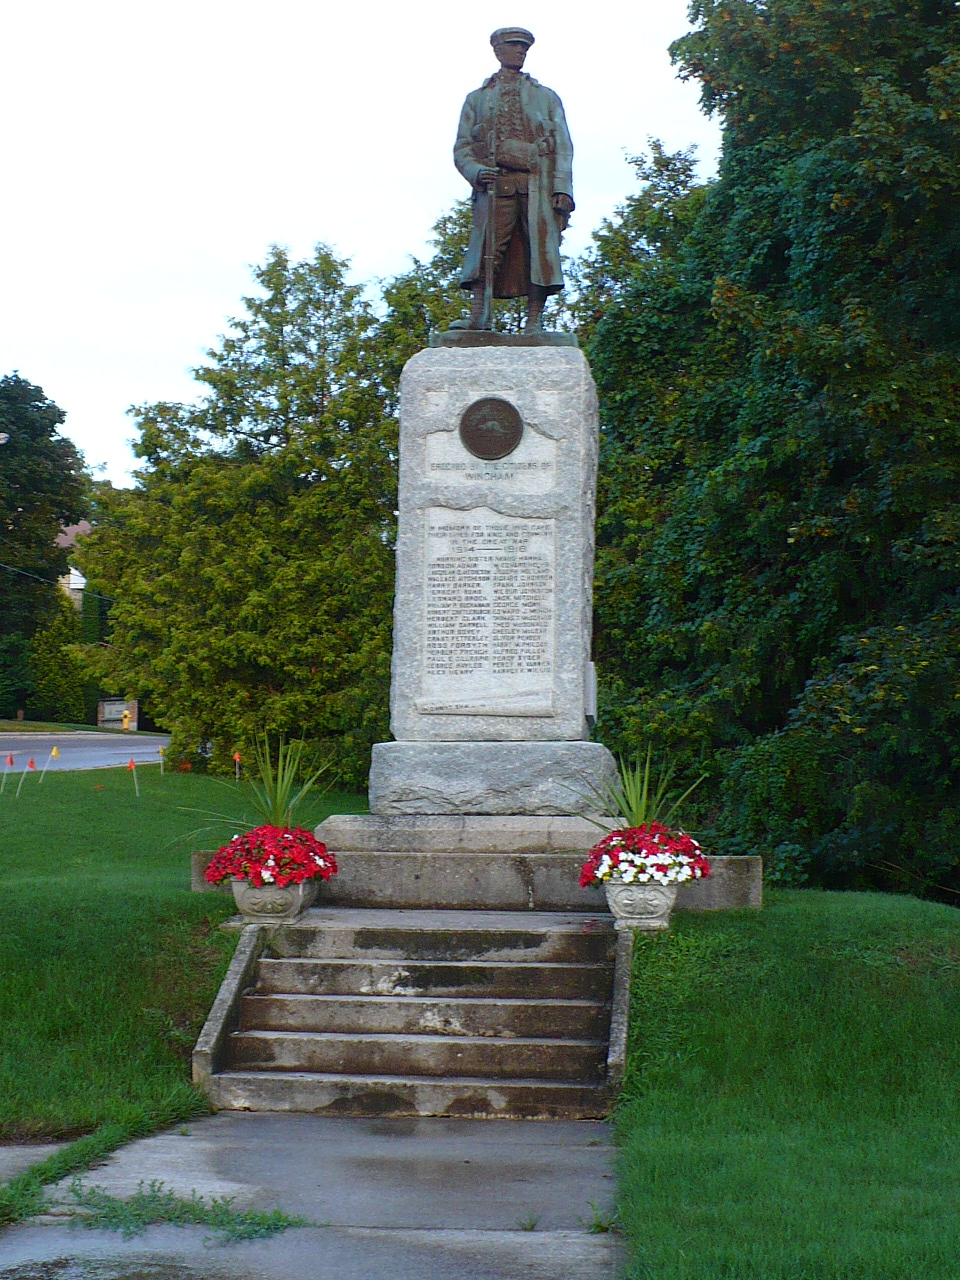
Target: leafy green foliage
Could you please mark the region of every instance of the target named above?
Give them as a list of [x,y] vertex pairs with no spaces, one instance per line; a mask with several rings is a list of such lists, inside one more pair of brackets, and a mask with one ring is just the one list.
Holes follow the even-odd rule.
[[87,512],[87,481],[81,458],[72,444],[57,433],[66,415],[36,387],[14,373],[0,378],[0,432],[9,438],[0,447],[0,716],[8,716],[23,708],[32,687],[28,644],[36,631],[56,618],[60,592],[56,582],[68,569],[66,551],[55,543],[63,525],[79,521]]
[[366,772],[369,744],[385,736],[389,679],[397,431],[376,373],[374,317],[358,286],[346,284],[346,264],[321,246],[310,261],[292,263],[280,248],[254,273],[262,294],[244,299],[246,311],[197,375],[210,392],[199,406],[160,404],[140,409],[138,455],[144,460],[134,489],[104,493],[98,523],[83,552],[83,570],[113,598],[110,645],[88,650],[90,663],[108,688],[144,697],[156,721],[174,730],[171,755],[193,753],[204,739],[214,742],[214,767],[231,771],[233,753],[262,733],[305,735],[342,776],[358,782]]
[[673,46],[684,74],[701,79],[706,106],[724,115],[724,148],[719,179],[699,192],[679,159],[655,154],[641,193],[597,244],[594,276],[610,275],[612,305],[596,326],[593,352],[604,422],[597,584],[600,670],[608,672],[601,730],[617,746],[652,737],[682,754],[686,768],[712,774],[700,802],[718,845],[758,850],[780,868],[829,884],[867,884],[941,892],[960,890],[960,847],[949,833],[960,794],[960,662],[956,641],[960,467],[960,147],[960,11],[945,3],[878,4],[863,10],[841,0],[801,1],[708,0],[693,7],[702,27]]

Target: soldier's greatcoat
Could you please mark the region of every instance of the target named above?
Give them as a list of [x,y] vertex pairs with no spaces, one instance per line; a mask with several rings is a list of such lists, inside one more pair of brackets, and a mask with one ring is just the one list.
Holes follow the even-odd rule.
[[[526,296],[529,283],[544,287],[549,294],[561,290],[563,282],[560,254],[560,221],[552,203],[554,194],[563,193],[572,198],[572,166],[573,148],[559,96],[523,72],[520,76],[520,102],[529,137],[528,207],[530,280],[526,280],[522,255],[509,251],[495,283],[495,297]],[[467,96],[462,110],[454,153],[456,168],[474,188],[474,220],[460,284],[466,289],[483,280],[483,260],[487,215],[487,196],[474,186],[480,167],[496,163],[490,152],[490,142],[496,126],[498,72]]]

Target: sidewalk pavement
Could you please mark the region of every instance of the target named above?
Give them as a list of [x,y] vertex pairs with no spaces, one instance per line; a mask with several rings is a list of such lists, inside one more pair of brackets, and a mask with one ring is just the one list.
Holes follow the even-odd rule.
[[[82,1180],[122,1199],[154,1180],[181,1196],[233,1197],[233,1208],[281,1209],[315,1223],[267,1239],[220,1246],[211,1242],[209,1228],[154,1227],[127,1241],[118,1233],[77,1229],[55,1208],[42,1220],[17,1226],[0,1235],[0,1280],[324,1280],[616,1280],[623,1265],[622,1241],[610,1231],[591,1234],[589,1227],[613,1214],[615,1198],[609,1128],[603,1122],[335,1118],[302,1114],[222,1112],[126,1146]],[[66,1182],[54,1190],[53,1200],[68,1200]],[[0,1177],[10,1175],[0,1159]]]

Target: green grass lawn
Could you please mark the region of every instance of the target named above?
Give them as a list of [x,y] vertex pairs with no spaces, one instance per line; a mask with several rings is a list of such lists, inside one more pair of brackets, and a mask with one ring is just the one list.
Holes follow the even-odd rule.
[[[143,1132],[205,1110],[205,1102],[190,1084],[189,1055],[235,944],[235,937],[221,933],[216,926],[235,910],[229,897],[189,892],[191,848],[215,848],[238,830],[238,823],[216,823],[184,807],[244,816],[244,795],[232,785],[198,775],[160,774],[158,766],[138,767],[139,800],[127,769],[48,774],[42,783],[28,774],[18,801],[9,782],[0,800],[0,975],[0,1140],[77,1136],[111,1124],[129,1132]],[[358,796],[328,793],[305,805],[299,819],[309,826],[329,812],[358,811],[364,804]]]
[[635,965],[629,1067],[616,1125],[620,1147],[620,1216],[633,1250],[632,1280],[950,1280],[960,1272],[960,913],[948,907],[885,895],[776,892],[761,912],[677,917],[670,935],[640,942]]

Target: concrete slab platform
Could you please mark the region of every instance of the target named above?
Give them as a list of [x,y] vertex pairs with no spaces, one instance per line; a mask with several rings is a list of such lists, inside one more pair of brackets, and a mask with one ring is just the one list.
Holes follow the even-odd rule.
[[[614,1280],[621,1262],[621,1242],[611,1234],[591,1235],[587,1229],[595,1206],[612,1213],[615,1199],[609,1127],[601,1122],[490,1122],[442,1119],[350,1119],[294,1114],[224,1112],[128,1145],[83,1180],[121,1198],[154,1179],[183,1197],[195,1190],[205,1198],[232,1196],[235,1207],[281,1208],[318,1225],[288,1231],[274,1239],[211,1247],[204,1229],[158,1227],[126,1242],[119,1234],[75,1230],[61,1220],[21,1225],[0,1236],[0,1280],[254,1280],[290,1280],[510,1280]],[[54,1198],[68,1199],[66,1181],[52,1192]]]
[[616,1237],[573,1231],[429,1231],[350,1229],[296,1229],[274,1238],[221,1247],[208,1245],[202,1228],[154,1228],[131,1241],[107,1233],[43,1227],[17,1229],[0,1239],[0,1280],[466,1280],[613,1280],[622,1270],[622,1246]]

